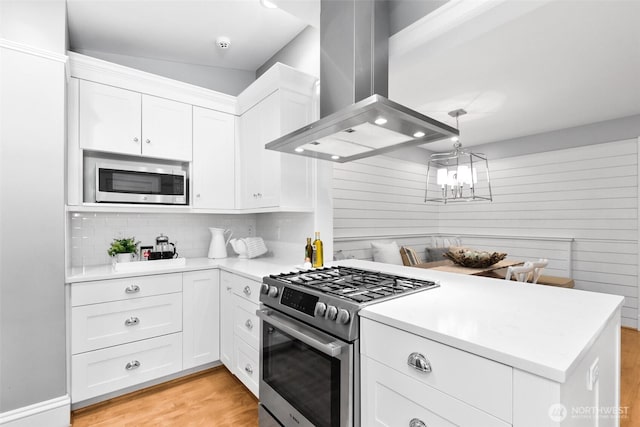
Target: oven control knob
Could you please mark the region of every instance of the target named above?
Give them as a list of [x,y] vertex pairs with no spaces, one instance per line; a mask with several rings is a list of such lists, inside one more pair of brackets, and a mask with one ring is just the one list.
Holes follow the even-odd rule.
[[317,302],[315,306],[314,315],[314,316],[319,317],[325,316],[324,315],[325,313],[327,308],[326,304],[322,302]]
[[326,315],[326,317],[330,320],[335,320],[337,316],[337,313],[338,309],[334,306],[329,305],[327,308]]
[[275,286],[270,286],[268,292],[268,296],[274,298],[275,298],[278,296],[279,292],[278,288]]
[[342,324],[346,324],[349,322],[350,316],[349,312],[345,309],[339,308],[341,309],[338,309],[336,322]]
[[262,283],[261,285],[260,292],[263,294],[268,294],[269,289],[269,285]]

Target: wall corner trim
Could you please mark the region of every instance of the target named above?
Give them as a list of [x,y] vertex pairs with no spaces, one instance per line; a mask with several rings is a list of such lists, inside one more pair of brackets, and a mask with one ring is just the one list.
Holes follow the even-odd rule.
[[10,49],[16,51],[36,56],[55,61],[61,62],[65,64],[68,62],[69,58],[67,55],[59,54],[52,51],[42,49],[10,40],[2,38],[0,38],[0,48]]
[[56,398],[19,408],[6,412],[0,414],[0,426],[9,427],[25,427],[39,425],[45,425],[55,427],[70,426],[70,395],[65,395]]

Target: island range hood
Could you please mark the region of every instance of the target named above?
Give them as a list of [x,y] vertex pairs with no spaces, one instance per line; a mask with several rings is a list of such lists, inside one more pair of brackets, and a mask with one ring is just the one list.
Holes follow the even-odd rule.
[[410,146],[415,146],[457,136],[458,130],[409,108],[387,99],[388,87],[388,54],[389,20],[387,0],[321,0],[320,37],[321,41],[320,76],[320,113],[321,119],[266,144],[265,149],[274,150],[342,163],[381,154]]

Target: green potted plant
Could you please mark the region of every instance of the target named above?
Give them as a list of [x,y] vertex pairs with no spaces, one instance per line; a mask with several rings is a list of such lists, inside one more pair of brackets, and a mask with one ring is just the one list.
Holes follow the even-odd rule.
[[116,258],[116,262],[128,262],[133,260],[134,256],[137,252],[137,246],[140,242],[135,242],[135,236],[130,238],[114,239],[108,251],[109,256]]

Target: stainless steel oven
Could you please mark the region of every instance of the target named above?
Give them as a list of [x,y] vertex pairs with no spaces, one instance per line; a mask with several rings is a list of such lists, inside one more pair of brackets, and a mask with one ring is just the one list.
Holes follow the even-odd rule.
[[348,427],[357,425],[353,414],[360,414],[356,408],[358,400],[357,393],[358,375],[358,340],[346,342],[272,309],[267,308],[258,311],[258,315],[261,319],[260,398],[260,427],[278,425],[275,419],[284,426],[321,427]]
[[359,344],[359,310],[364,306],[406,294],[436,288],[438,284],[430,281],[391,275],[374,271],[338,266],[285,273],[264,277],[259,300],[266,308],[257,312],[261,320],[260,369],[259,397],[260,401],[260,427],[280,426],[291,427],[360,427]]

